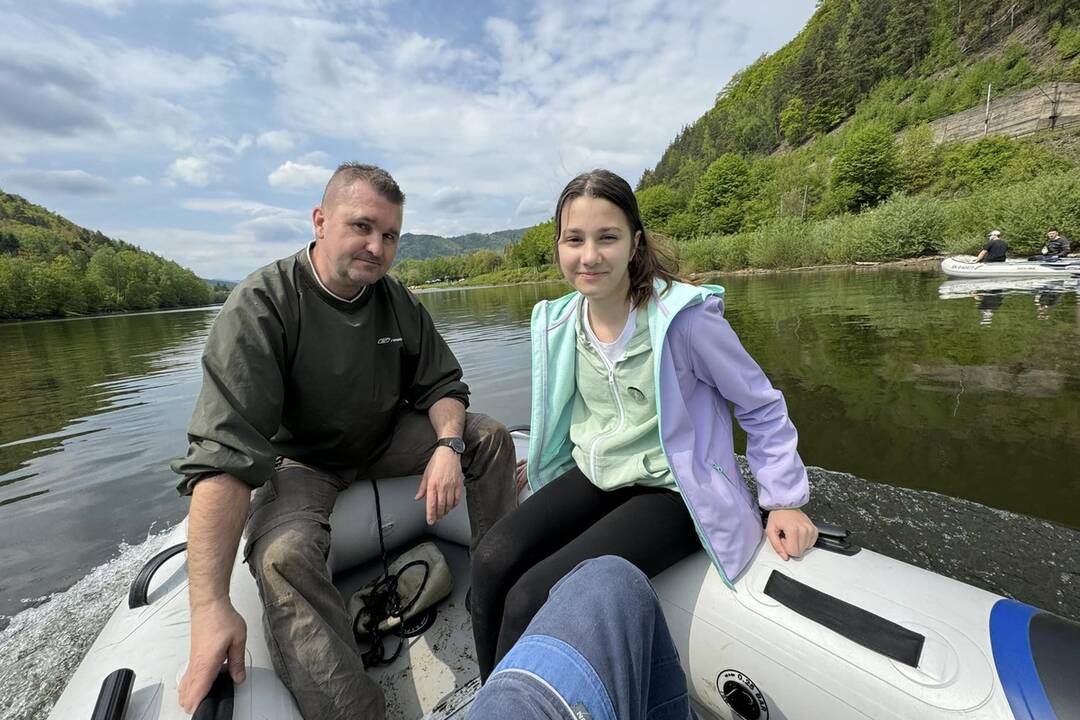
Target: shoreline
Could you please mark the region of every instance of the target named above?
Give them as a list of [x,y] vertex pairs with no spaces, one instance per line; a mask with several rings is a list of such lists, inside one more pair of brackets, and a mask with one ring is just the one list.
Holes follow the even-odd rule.
[[40,316],[24,318],[10,318],[0,319],[0,326],[21,323],[29,323],[52,322],[96,319],[110,317],[133,316],[140,315],[195,311],[219,307],[224,303],[212,303],[207,305],[140,310],[108,311],[78,314],[71,314],[63,316]]
[[[804,266],[789,268],[745,268],[734,270],[715,270],[686,274],[687,279],[706,281],[727,276],[766,275],[823,271],[834,272],[843,270],[872,271],[882,269],[899,269],[922,270],[935,268],[947,255],[936,255],[888,261]],[[560,278],[539,280],[525,280],[513,282],[493,283],[486,283],[474,285],[462,284],[434,284],[407,287],[411,292],[422,293],[449,290],[463,290],[565,282]]]

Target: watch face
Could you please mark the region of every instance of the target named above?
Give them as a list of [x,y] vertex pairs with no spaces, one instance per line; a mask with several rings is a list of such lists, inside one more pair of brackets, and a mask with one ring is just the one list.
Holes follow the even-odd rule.
[[462,439],[457,437],[447,438],[440,441],[441,444],[451,448],[457,454],[463,454],[465,450],[465,445]]

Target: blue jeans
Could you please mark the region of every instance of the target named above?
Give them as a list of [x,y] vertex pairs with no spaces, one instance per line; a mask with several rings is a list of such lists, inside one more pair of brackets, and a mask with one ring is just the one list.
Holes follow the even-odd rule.
[[657,598],[645,575],[627,561],[613,556],[604,556],[581,563],[555,585],[548,599],[520,639],[498,665],[478,695],[470,712],[470,720],[511,717],[526,720],[688,720],[694,717],[690,708],[686,680]]

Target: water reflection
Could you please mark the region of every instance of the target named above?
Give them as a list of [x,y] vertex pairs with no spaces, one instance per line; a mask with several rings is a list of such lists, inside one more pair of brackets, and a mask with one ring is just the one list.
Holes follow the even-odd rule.
[[1033,297],[1035,304],[1035,319],[1046,321],[1051,318],[1050,309],[1059,303],[1063,295],[1077,292],[1078,279],[1073,277],[1065,278],[965,279],[953,279],[942,282],[938,289],[939,297],[943,299],[960,299],[969,297],[975,299],[979,312],[979,325],[988,326],[993,322],[994,315],[1001,307],[1007,295],[1017,295]]
[[120,540],[140,540],[154,522],[174,521],[182,515],[183,505],[177,501],[166,460],[183,446],[184,430],[197,389],[199,351],[216,310],[205,310],[0,325],[0,360],[5,370],[0,401],[0,540],[5,550],[0,569],[0,615],[17,610],[20,601],[66,587],[114,553]]

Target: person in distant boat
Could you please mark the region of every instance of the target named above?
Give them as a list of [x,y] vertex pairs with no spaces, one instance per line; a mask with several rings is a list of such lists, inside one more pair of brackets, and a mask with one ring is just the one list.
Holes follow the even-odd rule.
[[[533,382],[530,452],[517,469],[537,493],[494,526],[474,552],[472,568],[472,620],[480,674],[485,679],[520,637],[558,579],[585,559],[607,554],[621,556],[652,577],[703,546],[724,578],[734,578],[745,568],[762,537],[762,509],[768,511],[766,535],[781,558],[798,557],[815,543],[818,530],[799,508],[809,501],[808,474],[796,450],[797,438],[783,398],[741,344],[723,315],[723,288],[694,286],[679,280],[674,262],[643,226],[634,192],[625,180],[607,170],[595,170],[572,179],[559,197],[555,217],[555,259],[574,292],[557,300],[538,303],[532,315]],[[748,436],[747,458],[760,488],[756,501],[742,479],[734,452],[729,402]]]
[[990,232],[987,243],[976,258],[975,262],[1005,262],[1008,249],[1007,243],[1003,240],[1001,231],[995,229]]
[[1042,250],[1043,255],[1048,255],[1060,257],[1067,257],[1071,249],[1070,241],[1064,236],[1060,234],[1057,228],[1050,228],[1047,233],[1047,240],[1045,245]]
[[694,716],[690,706],[687,682],[656,594],[645,575],[627,560],[612,555],[584,561],[556,583],[547,599],[521,637],[501,661],[477,695],[468,715],[473,720],[570,720],[614,718],[621,720],[691,720]]
[[516,505],[513,443],[505,427],[485,416],[466,412],[468,393],[459,364],[418,299],[387,274],[399,242],[405,197],[391,175],[375,166],[347,163],[337,167],[312,215],[314,241],[295,254],[257,270],[234,289],[213,324],[203,356],[203,383],[189,427],[187,456],[171,465],[183,477],[178,490],[191,497],[187,548],[191,611],[190,659],[179,688],[179,702],[189,713],[200,703],[225,660],[234,682],[243,681],[246,626],[229,600],[229,580],[241,532],[246,526],[244,556],[257,583],[264,608],[264,626],[275,669],[307,720],[384,719],[384,692],[365,672],[341,595],[332,583],[326,562],[330,542],[329,519],[339,492],[358,479],[423,474],[415,498],[425,501],[428,524],[440,519],[466,497],[474,547],[486,530]]

